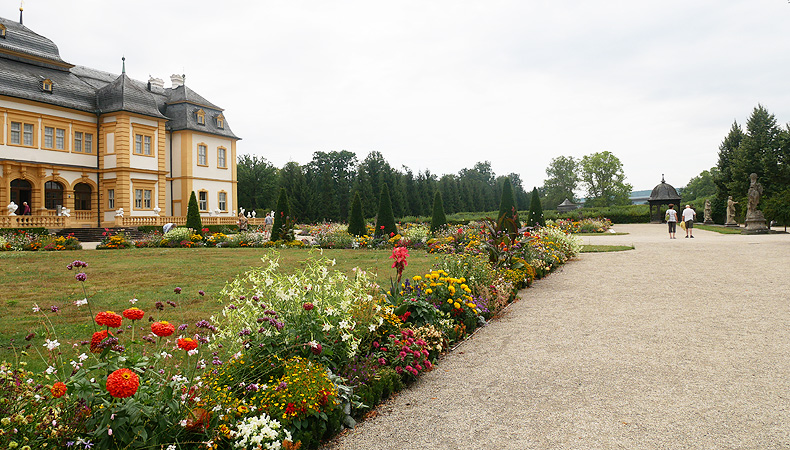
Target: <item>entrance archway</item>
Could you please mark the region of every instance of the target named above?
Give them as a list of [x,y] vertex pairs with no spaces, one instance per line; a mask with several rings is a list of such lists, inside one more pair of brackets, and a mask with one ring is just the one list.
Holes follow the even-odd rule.
[[17,214],[22,216],[24,209],[23,205],[26,201],[32,211],[32,186],[27,180],[21,179],[14,179],[10,185],[10,192],[11,196],[10,200],[19,206]]
[[90,185],[86,183],[77,183],[74,188],[74,193],[75,201],[74,206],[75,210],[80,210],[91,211],[91,199],[92,189]]

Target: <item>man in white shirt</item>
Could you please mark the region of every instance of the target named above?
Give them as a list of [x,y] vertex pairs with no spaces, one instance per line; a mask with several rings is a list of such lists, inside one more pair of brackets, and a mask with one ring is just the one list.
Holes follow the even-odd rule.
[[696,215],[696,212],[687,204],[684,209],[682,213],[682,219],[685,223],[686,227],[686,238],[694,238],[692,233],[693,227],[693,222]]

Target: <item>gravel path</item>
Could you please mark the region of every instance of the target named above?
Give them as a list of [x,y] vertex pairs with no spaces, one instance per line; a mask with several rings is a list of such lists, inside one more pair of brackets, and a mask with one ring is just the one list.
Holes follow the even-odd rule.
[[502,315],[441,361],[436,369],[378,409],[380,413],[325,446],[325,450],[386,449],[790,449],[790,235],[725,235],[697,230],[694,239],[685,239],[679,228],[677,240],[669,240],[664,225],[618,225],[616,229],[629,235],[582,237],[585,244],[635,244],[633,251],[582,255],[520,294],[520,300],[510,305]]

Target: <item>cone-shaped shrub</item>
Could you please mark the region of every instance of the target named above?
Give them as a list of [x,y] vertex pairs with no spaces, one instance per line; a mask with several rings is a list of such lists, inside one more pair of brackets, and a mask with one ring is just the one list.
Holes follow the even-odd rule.
[[433,207],[433,212],[431,225],[430,229],[432,233],[438,230],[447,225],[447,220],[445,212],[443,205],[443,201],[441,193],[442,192],[436,191],[434,198]]
[[397,233],[397,228],[395,222],[388,185],[384,183],[381,188],[378,213],[377,217],[375,233],[376,236],[388,236]]
[[363,216],[361,200],[358,192],[356,192],[353,199],[350,211],[348,231],[350,235],[362,236],[367,234],[364,217]]
[[545,226],[545,219],[543,213],[542,207],[537,188],[534,188],[532,194],[530,204],[528,221],[528,225],[533,227],[536,226]]
[[275,212],[270,240],[275,241],[283,239],[284,226],[289,215],[288,199],[285,188],[281,188]]
[[194,191],[192,191],[188,204],[188,208],[186,222],[186,227],[193,229],[197,233],[201,233],[202,229],[203,228],[196,196]]
[[516,228],[520,228],[520,224],[518,216],[518,209],[514,199],[512,186],[509,178],[505,178],[503,185],[503,188],[499,212],[497,220],[501,220],[503,216],[505,216],[514,220]]

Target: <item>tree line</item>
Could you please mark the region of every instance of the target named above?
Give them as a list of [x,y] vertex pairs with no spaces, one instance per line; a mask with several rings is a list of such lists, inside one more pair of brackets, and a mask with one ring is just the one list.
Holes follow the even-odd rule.
[[756,173],[764,189],[758,209],[762,210],[767,220],[775,220],[786,226],[790,221],[790,125],[779,126],[775,117],[761,104],[753,109],[744,129],[736,120],[719,146],[717,165],[691,179],[685,188],[680,190],[684,201],[702,204],[706,199],[711,201],[712,217],[715,223],[725,223],[727,200],[730,195],[738,204],[736,217],[741,223],[744,219],[751,173]]
[[547,177],[542,188],[542,200],[547,209],[554,209],[566,199],[576,203],[576,191],[583,187],[586,192],[584,206],[593,207],[605,207],[623,205],[629,205],[632,186],[625,182],[625,175],[621,161],[613,153],[606,151],[586,155],[578,159],[571,156],[559,156],[552,159],[546,170]]
[[499,209],[504,183],[511,182],[516,207],[525,211],[529,206],[530,200],[519,175],[515,173],[499,176],[492,172],[490,161],[478,162],[470,169],[463,169],[456,174],[437,175],[428,170],[416,173],[404,165],[399,169],[392,167],[379,151],[371,151],[361,162],[352,151],[315,152],[310,163],[287,162],[281,169],[262,157],[250,155],[239,156],[237,164],[238,194],[239,205],[248,210],[270,210],[275,208],[280,189],[287,191],[290,213],[301,221],[347,221],[354,194],[359,193],[363,215],[368,218],[376,216],[382,184],[388,184],[393,213],[396,217],[417,216],[431,216],[435,194],[440,191],[446,213],[493,211]]

